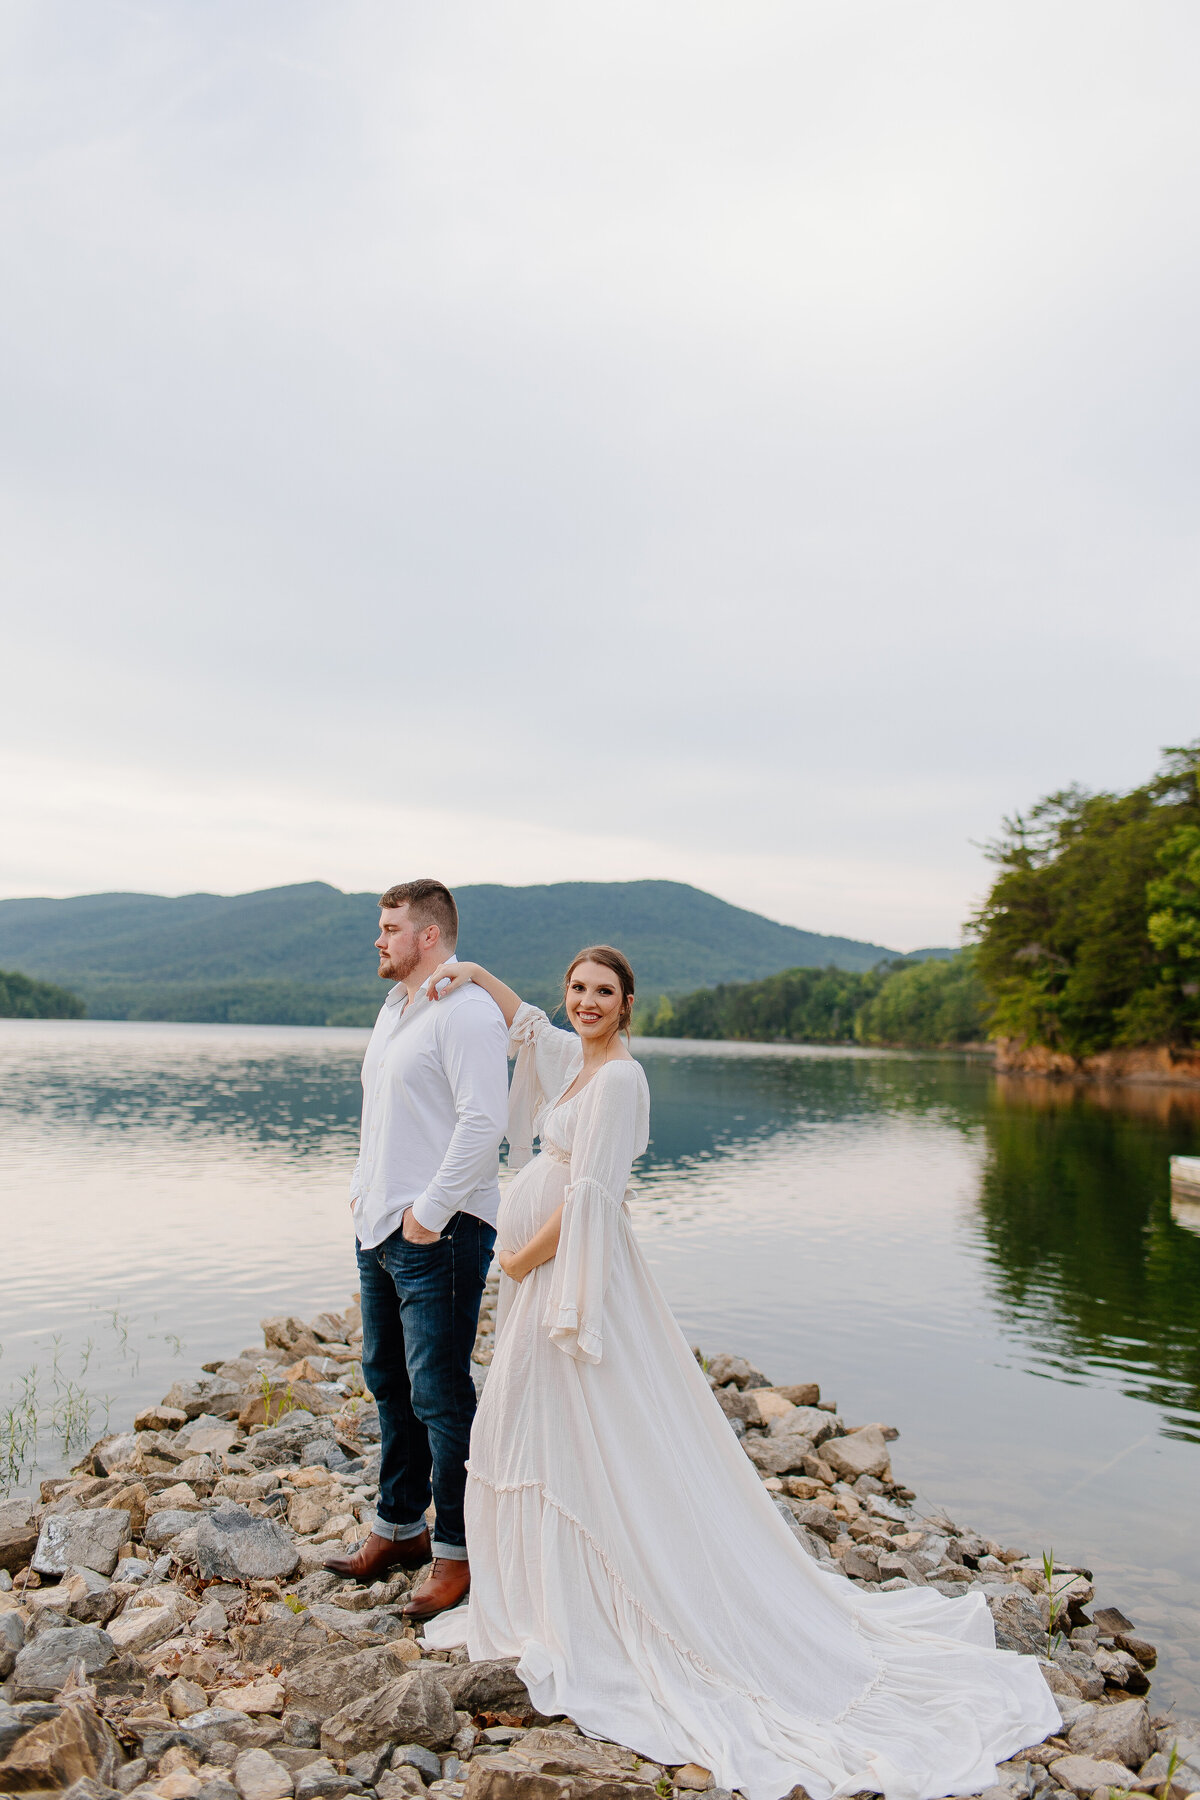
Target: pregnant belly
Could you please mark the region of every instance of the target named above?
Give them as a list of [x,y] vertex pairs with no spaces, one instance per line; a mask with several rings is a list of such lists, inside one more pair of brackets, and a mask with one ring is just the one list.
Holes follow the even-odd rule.
[[522,1248],[536,1233],[562,1202],[569,1179],[569,1168],[540,1153],[517,1176],[503,1194],[497,1221],[497,1243],[500,1250],[514,1252]]

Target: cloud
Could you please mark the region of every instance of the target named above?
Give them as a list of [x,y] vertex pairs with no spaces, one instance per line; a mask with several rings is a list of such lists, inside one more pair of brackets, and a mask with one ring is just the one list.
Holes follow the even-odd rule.
[[19,349],[3,395],[5,637],[13,667],[0,744],[23,774],[0,882],[7,893],[117,886],[226,889],[314,876],[372,887],[372,820],[416,821],[459,880],[676,875],[805,926],[901,943],[949,941],[987,873],[974,847],[1008,810],[1074,778],[1114,785],[1143,778],[1161,744],[1196,734],[1196,245],[1188,230],[1200,138],[1190,81],[1200,24],[1182,4],[1151,9],[770,4],[344,6],[79,9],[48,0],[8,12],[0,113],[7,120],[0,222],[13,270],[0,295],[0,330]]

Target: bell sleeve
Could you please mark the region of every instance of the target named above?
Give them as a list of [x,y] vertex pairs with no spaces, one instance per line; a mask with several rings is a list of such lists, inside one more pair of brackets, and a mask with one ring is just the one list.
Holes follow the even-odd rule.
[[615,1243],[623,1222],[624,1200],[634,1159],[645,1149],[648,1137],[648,1105],[643,1075],[637,1064],[621,1062],[610,1065],[595,1076],[582,1097],[571,1159],[571,1177],[565,1198],[558,1249],[555,1254],[543,1322],[553,1343],[568,1355],[582,1362],[599,1363],[603,1356],[604,1309]]
[[558,1097],[582,1062],[582,1049],[575,1033],[555,1028],[543,1010],[523,1002],[516,1012],[509,1033],[508,1054],[516,1059],[510,1090],[507,1135],[509,1147],[507,1167],[517,1171],[532,1159],[532,1145],[547,1103]]

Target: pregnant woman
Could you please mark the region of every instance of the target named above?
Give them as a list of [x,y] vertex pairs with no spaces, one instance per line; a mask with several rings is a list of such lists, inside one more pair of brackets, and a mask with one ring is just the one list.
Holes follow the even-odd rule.
[[470,1603],[425,1625],[435,1647],[465,1642],[473,1659],[514,1656],[536,1707],[670,1766],[693,1760],[753,1800],[777,1800],[799,1782],[815,1800],[871,1788],[894,1800],[974,1793],[997,1781],[995,1764],[1060,1727],[1059,1713],[1034,1659],[998,1651],[983,1595],[949,1599],[923,1588],[868,1595],[816,1564],[793,1537],[720,1411],[640,1251],[625,1200],[632,1164],[648,1145],[649,1098],[646,1077],[621,1040],[632,1010],[635,977],[620,951],[595,945],[576,956],[564,982],[568,1032],[476,964],[445,964],[430,983],[477,982],[504,1013],[516,1062],[510,1107],[510,1164],[521,1171],[504,1194],[497,1231],[502,1277],[494,1357],[471,1437],[466,1514],[473,1582]]

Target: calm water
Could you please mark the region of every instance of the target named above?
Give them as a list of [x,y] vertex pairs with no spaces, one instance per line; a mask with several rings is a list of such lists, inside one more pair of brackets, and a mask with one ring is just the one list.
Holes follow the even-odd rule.
[[[817,1379],[852,1424],[880,1418],[900,1428],[894,1466],[925,1500],[994,1537],[1094,1567],[1102,1599],[1119,1602],[1163,1652],[1155,1694],[1200,1712],[1200,1237],[1171,1218],[1167,1157],[1200,1151],[1200,1095],[1136,1090],[1106,1101],[1035,1083],[997,1079],[981,1060],[655,1042],[636,1046],[651,1079],[654,1137],[638,1176],[637,1229],[691,1342],[745,1352],[775,1381]],[[355,1282],[345,1191],[356,1139],[362,1031],[0,1021],[0,1167],[5,1278],[0,1296],[0,1440],[38,1416],[41,1468],[60,1466],[66,1438],[121,1423],[199,1363],[257,1341],[260,1316],[343,1304]]]

